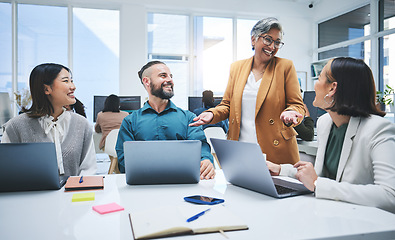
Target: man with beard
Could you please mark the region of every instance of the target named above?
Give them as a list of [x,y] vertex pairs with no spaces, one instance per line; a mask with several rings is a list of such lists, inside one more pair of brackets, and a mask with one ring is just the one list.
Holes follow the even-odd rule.
[[177,107],[170,99],[174,94],[173,88],[174,84],[170,70],[163,62],[157,61],[151,61],[142,67],[138,74],[141,81],[148,93],[149,99],[142,108],[125,117],[120,128],[116,148],[118,159],[118,163],[120,172],[125,172],[123,144],[126,141],[172,140],[200,140],[202,143],[200,173],[200,179],[210,179],[214,178],[215,174],[213,163],[213,158],[210,152],[210,147],[207,142],[204,132],[201,127],[190,127],[189,124],[192,123],[196,115],[190,112]]

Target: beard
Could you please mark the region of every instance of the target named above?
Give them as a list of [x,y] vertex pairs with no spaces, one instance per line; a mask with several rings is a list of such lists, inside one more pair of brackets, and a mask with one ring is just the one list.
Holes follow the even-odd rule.
[[[164,99],[169,99],[174,96],[173,85],[174,84],[171,84],[163,83],[160,87],[156,88],[155,85],[152,84],[152,81],[150,84],[151,90],[151,94],[159,98]],[[169,92],[166,91],[162,88],[166,85],[171,85],[171,91]]]

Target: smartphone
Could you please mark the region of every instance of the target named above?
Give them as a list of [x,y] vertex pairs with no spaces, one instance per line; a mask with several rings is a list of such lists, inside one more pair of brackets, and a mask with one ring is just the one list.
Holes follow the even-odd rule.
[[184,199],[185,201],[197,204],[212,205],[213,205],[225,202],[224,201],[224,199],[215,198],[211,197],[198,195],[196,195],[192,196],[184,197]]

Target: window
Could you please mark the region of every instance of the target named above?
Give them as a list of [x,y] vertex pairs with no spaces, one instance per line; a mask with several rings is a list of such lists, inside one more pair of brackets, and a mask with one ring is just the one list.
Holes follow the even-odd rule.
[[[384,43],[384,55],[383,70],[382,68],[383,74],[383,82],[384,82],[383,86],[389,85],[390,87],[395,88],[395,38],[395,34],[391,34],[383,37]],[[391,20],[394,21],[395,19]]]
[[118,94],[119,90],[119,11],[115,10],[105,10],[78,8],[73,8],[73,77],[76,88],[75,96],[84,104],[87,118],[93,121],[93,95],[103,95]]
[[[10,3],[0,3],[0,60],[0,92],[7,91],[13,97],[12,91],[18,91],[23,92],[29,89],[29,76],[34,67],[43,63],[57,63],[71,68],[77,89],[76,95],[86,106],[88,120],[92,120],[93,114],[93,95],[108,95],[113,93],[118,94],[119,88],[119,10],[108,10],[88,9],[56,6],[21,4],[15,2],[17,17],[16,44],[12,44],[12,8]],[[15,45],[18,55],[15,61],[17,65],[13,68],[12,49]],[[68,9],[72,9],[73,25],[69,26]],[[16,75],[17,87],[13,89],[13,74]],[[73,37],[68,34],[70,27],[73,32]],[[68,48],[73,45],[73,49]],[[17,69],[17,73],[12,72]]]
[[[394,35],[395,29],[395,2],[392,0],[378,0],[378,12],[371,12],[371,5],[367,5],[342,15],[319,24],[318,51],[318,59],[325,59],[340,56],[348,56],[363,59],[368,65],[373,67],[372,71],[378,84],[377,89],[382,91],[386,84],[395,87],[394,75],[391,69],[395,69],[395,65],[391,59],[394,59],[393,54],[395,47],[395,39]],[[371,17],[377,17],[378,25],[378,31],[374,33],[371,29],[370,22]],[[374,50],[372,46],[377,46]]]
[[195,17],[195,34],[196,74],[195,96],[201,96],[203,90],[209,90],[213,91],[215,95],[223,95],[228,81],[230,65],[234,61],[233,44],[233,20],[229,18],[201,17]]
[[383,4],[384,4],[383,10],[384,14],[384,29],[382,30],[386,30],[395,28],[394,24],[395,8],[395,1],[393,0],[384,0]]
[[241,60],[244,59],[249,58],[254,55],[254,51],[252,50],[251,41],[251,31],[253,27],[258,21],[258,20],[237,19],[237,60]]
[[44,6],[23,4],[19,4],[18,7],[18,86],[17,90],[29,89],[29,77],[32,70],[36,65],[43,63],[57,63],[67,66],[68,61],[67,56],[68,51],[67,32],[67,7],[62,7]]
[[11,4],[7,3],[0,3],[0,62],[0,92],[8,92],[11,97],[12,89],[12,47],[11,12]]
[[[390,87],[395,88],[395,34],[391,34],[385,36],[381,38],[380,42],[383,42],[382,63],[381,65],[382,67],[383,82],[382,86],[383,88],[388,84]],[[384,23],[383,30],[395,29],[395,1],[391,0],[385,0],[383,9],[384,13]]]
[[319,47],[324,47],[336,43],[357,38],[362,37],[370,33],[365,31],[365,26],[370,23],[370,5],[367,5],[347,13],[319,24],[318,26],[319,36]]
[[366,42],[362,42],[355,44],[343,47],[330,50],[319,53],[319,59],[328,59],[336,57],[351,57],[360,59],[364,59],[367,64],[370,65],[369,63],[370,55],[370,45],[371,47],[370,41],[364,41]]
[[157,13],[148,13],[148,61],[157,60],[164,62],[169,68],[173,75],[174,89],[175,94],[172,100],[177,106],[187,110],[187,99],[189,95],[190,82],[189,59],[189,17],[184,15],[161,14]]
[[[214,17],[200,16],[193,17],[193,24],[189,24],[191,16],[155,13],[148,13],[148,60],[160,60],[165,62],[170,68],[174,76],[175,88],[175,94],[172,100],[179,106],[183,108],[187,108],[187,96],[200,96],[204,90],[212,90],[216,96],[222,96],[226,88],[231,63],[237,60],[249,58],[253,55],[250,32],[258,20]],[[193,39],[189,38],[191,32],[193,32]],[[192,43],[193,48],[189,47],[189,43]],[[193,25],[193,30],[188,27]]]

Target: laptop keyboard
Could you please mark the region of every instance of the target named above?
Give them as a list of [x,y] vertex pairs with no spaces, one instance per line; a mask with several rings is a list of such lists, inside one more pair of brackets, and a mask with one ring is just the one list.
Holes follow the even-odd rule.
[[288,193],[293,192],[294,192],[297,190],[290,188],[278,185],[275,185],[277,192],[279,195]]

